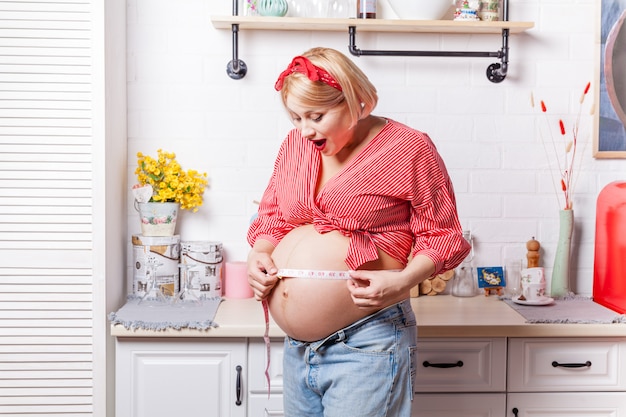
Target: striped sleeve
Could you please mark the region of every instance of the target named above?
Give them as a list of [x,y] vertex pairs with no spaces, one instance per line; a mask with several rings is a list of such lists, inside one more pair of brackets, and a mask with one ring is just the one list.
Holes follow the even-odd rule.
[[411,228],[415,235],[412,256],[420,254],[429,257],[435,264],[435,275],[453,269],[458,266],[467,255],[470,249],[469,245],[462,236],[462,231],[457,216],[455,200],[450,187],[440,188],[435,194],[436,198],[427,204],[415,209],[411,219]]
[[413,168],[413,182],[412,211],[410,221],[410,227],[414,236],[414,244],[411,252],[413,256],[420,254],[427,256],[435,263],[435,274],[453,269],[460,264],[470,251],[469,245],[463,237],[457,210],[453,186],[444,163],[431,140],[427,135],[423,134],[423,148],[419,152],[419,157],[415,158]]
[[252,247],[257,239],[261,239],[269,241],[272,245],[276,246],[285,235],[295,227],[286,221],[282,215],[278,204],[277,189],[276,190],[280,166],[285,154],[286,142],[283,142],[280,149],[275,162],[273,172],[259,204],[258,215],[249,226],[247,237],[248,242]]

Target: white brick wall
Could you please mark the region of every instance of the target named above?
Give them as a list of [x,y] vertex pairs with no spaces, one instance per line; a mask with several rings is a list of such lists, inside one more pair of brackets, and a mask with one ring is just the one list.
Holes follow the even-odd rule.
[[[536,135],[529,98],[531,90],[551,103],[556,111],[574,115],[581,90],[588,81],[595,81],[596,51],[595,35],[598,0],[510,0],[510,20],[535,21],[535,29],[510,38],[510,65],[508,77],[500,84],[491,84],[484,75],[490,59],[370,57],[354,58],[379,89],[380,101],[376,113],[397,119],[431,134],[444,158],[455,184],[462,223],[475,234],[478,263],[482,265],[501,265],[504,259],[513,256],[525,257],[525,242],[534,236],[543,244],[542,258],[549,274],[558,230],[558,209],[541,142]],[[176,152],[184,167],[208,171],[212,181],[204,205],[197,214],[184,213],[179,230],[184,240],[222,240],[228,260],[244,260],[248,250],[245,235],[249,218],[257,210],[252,200],[259,199],[270,173],[276,150],[290,126],[273,88],[275,78],[292,57],[313,46],[324,45],[347,53],[348,33],[240,31],[239,53],[249,69],[243,80],[231,80],[224,71],[231,58],[231,32],[213,29],[209,16],[231,14],[231,0],[128,0],[128,124],[129,184],[134,183],[135,152],[155,153],[159,147]],[[574,200],[576,217],[574,290],[581,294],[591,295],[596,195],[606,183],[626,177],[626,160],[593,160],[589,144]],[[384,34],[362,34],[356,44],[363,49],[403,49],[494,50],[500,49],[500,36]],[[139,226],[129,193],[129,232],[139,234]],[[591,133],[591,120],[585,128]]]

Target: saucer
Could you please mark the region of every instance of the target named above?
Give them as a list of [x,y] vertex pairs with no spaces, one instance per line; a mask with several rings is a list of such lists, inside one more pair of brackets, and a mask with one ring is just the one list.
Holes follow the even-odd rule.
[[520,300],[519,297],[521,296],[516,296],[512,298],[512,301],[516,303],[521,305],[540,306],[548,305],[552,303],[553,303],[554,299],[550,297],[544,297],[538,300],[528,301],[530,300]]

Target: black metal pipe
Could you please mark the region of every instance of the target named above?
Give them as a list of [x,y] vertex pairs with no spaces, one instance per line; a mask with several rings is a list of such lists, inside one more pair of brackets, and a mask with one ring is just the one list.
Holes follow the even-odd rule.
[[243,78],[247,72],[247,67],[244,61],[240,60],[238,57],[238,38],[239,24],[232,24],[232,52],[233,58],[227,65],[226,71],[229,77],[236,80]]
[[237,73],[239,72],[238,55],[238,40],[239,24],[232,24],[232,64],[233,62],[232,68],[233,72]]
[[506,28],[502,30],[502,47],[501,51],[502,53],[501,62],[502,66],[501,70],[505,76],[508,70],[509,54],[509,47],[508,43],[509,39],[509,30],[510,29]]
[[395,50],[365,50],[359,49],[356,45],[356,26],[349,26],[349,52],[355,56],[412,56],[435,57],[483,57],[502,58],[502,51],[492,52],[453,51],[417,51]]

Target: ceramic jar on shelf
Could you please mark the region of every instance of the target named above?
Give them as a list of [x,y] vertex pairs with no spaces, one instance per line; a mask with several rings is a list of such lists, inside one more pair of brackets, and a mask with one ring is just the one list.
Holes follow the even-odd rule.
[[259,14],[263,16],[267,16],[282,17],[286,15],[288,11],[288,5],[287,0],[258,0],[258,10]]
[[172,202],[149,202],[145,203],[136,203],[136,208],[139,213],[142,233],[143,236],[173,236],[175,233],[176,223],[180,206],[180,204]]

